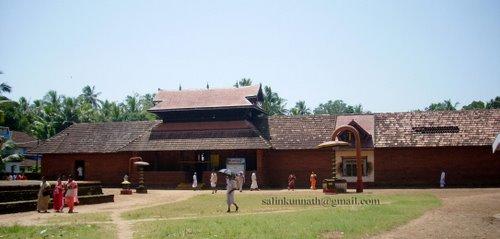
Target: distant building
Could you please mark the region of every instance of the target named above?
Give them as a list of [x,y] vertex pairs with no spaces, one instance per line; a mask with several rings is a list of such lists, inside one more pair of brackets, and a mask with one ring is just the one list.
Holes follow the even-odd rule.
[[17,148],[13,153],[17,153],[23,155],[25,158],[25,160],[18,162],[9,162],[4,164],[3,172],[8,173],[13,173],[32,172],[36,171],[40,164],[40,159],[35,155],[28,153],[28,151],[34,148],[38,145],[38,140],[35,138],[23,132],[17,131],[12,131],[7,127],[0,127],[0,136],[7,140],[12,140],[16,144]]
[[[289,173],[293,172],[297,177],[297,186],[307,187],[311,170],[315,172],[320,180],[331,177],[332,149],[316,149],[317,145],[330,139],[332,133],[337,127],[347,124],[357,128],[362,138],[363,179],[367,187],[438,186],[440,171],[447,171],[447,186],[484,186],[500,184],[500,155],[491,153],[491,146],[500,130],[500,110],[482,110],[427,112],[383,113],[354,115],[267,116],[262,108],[263,96],[260,86],[245,87],[223,89],[168,91],[159,90],[155,99],[155,105],[149,111],[158,115],[163,120],[155,121],[91,123],[75,124],[49,139],[31,152],[43,154],[42,173],[52,178],[60,174],[75,173],[78,167],[82,167],[85,180],[99,180],[108,185],[118,185],[125,174],[130,174],[132,180],[136,180],[138,174],[129,159],[137,155],[150,164],[145,173],[145,180],[148,185],[160,187],[175,187],[179,184],[191,181],[193,172],[197,172],[202,182],[208,182],[210,171],[222,168],[244,169],[248,175],[256,170],[260,185],[267,187],[285,187]],[[336,156],[338,176],[353,184],[356,177],[355,150],[351,147],[337,150]],[[345,132],[340,135],[340,139],[352,142],[353,137]]]

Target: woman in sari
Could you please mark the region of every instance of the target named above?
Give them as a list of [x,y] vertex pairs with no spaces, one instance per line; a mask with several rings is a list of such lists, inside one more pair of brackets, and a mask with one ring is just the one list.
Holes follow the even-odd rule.
[[53,200],[53,209],[57,212],[62,212],[64,204],[63,198],[64,192],[64,186],[62,182],[61,178],[60,176],[57,180],[55,187],[54,185]]
[[295,183],[296,177],[293,173],[291,173],[288,178],[288,190],[290,190],[294,191],[295,187]]
[[50,199],[50,192],[51,188],[49,183],[46,181],[45,177],[42,176],[42,181],[40,185],[40,188],[38,192],[37,209],[38,212],[40,213],[45,212],[43,213],[47,213],[49,203]]
[[317,178],[317,176],[313,171],[310,176],[310,189],[315,190],[316,190]]
[[72,176],[69,176],[68,179],[66,186],[67,189],[65,195],[65,200],[67,205],[69,209],[68,213],[73,213],[75,201],[77,204],[78,202],[77,194],[78,186],[76,182],[77,181],[74,181]]

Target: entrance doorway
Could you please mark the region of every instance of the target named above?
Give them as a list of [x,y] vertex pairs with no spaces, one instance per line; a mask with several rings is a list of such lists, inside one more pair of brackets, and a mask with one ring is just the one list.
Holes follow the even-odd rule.
[[83,160],[76,160],[75,162],[75,166],[74,170],[75,174],[75,178],[78,180],[85,180],[85,161]]

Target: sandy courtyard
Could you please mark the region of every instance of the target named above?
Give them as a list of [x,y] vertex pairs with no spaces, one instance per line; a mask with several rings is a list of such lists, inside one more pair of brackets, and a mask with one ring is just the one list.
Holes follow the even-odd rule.
[[[487,189],[389,189],[365,190],[366,194],[396,194],[401,193],[424,192],[434,194],[443,201],[443,206],[427,212],[423,216],[373,238],[381,238],[500,238],[500,188],[489,188]],[[118,216],[123,212],[134,209],[184,200],[196,195],[210,193],[210,191],[153,190],[149,190],[148,194],[119,195],[119,189],[103,189],[106,194],[115,194],[115,202],[95,205],[84,205],[76,207],[79,213],[102,212],[110,212],[114,224],[118,227],[119,238],[132,238],[131,226],[132,221],[125,221]],[[56,213],[41,214],[34,212],[21,213],[0,215],[0,225],[11,225],[15,224],[28,225],[34,225],[47,218],[53,217]],[[266,190],[252,193],[265,194],[277,192],[277,190]],[[312,194],[322,195],[320,191],[312,192]]]

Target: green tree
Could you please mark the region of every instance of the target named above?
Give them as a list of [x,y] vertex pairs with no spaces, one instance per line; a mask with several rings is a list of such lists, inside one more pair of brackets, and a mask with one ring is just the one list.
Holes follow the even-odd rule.
[[463,106],[462,110],[463,109],[465,110],[480,109],[484,109],[486,106],[484,102],[482,101],[475,101],[471,102],[469,105]]
[[100,96],[101,92],[96,92],[95,90],[95,86],[90,87],[89,84],[82,89],[82,93],[80,96],[84,102],[90,103],[91,104],[93,108],[98,108],[102,102],[99,98],[98,100],[99,94]]
[[286,106],[286,100],[280,97],[277,93],[272,91],[271,87],[265,85],[264,90],[264,99],[263,108],[266,113],[271,116],[274,115],[283,115],[287,113]]
[[489,109],[499,109],[500,107],[500,96],[498,96],[493,99],[492,99],[486,104],[486,108]]
[[24,159],[24,155],[17,153],[16,154],[17,145],[11,140],[7,140],[3,137],[0,137],[0,159],[1,157],[0,164],[0,168],[5,168],[4,164],[8,162],[18,162],[23,160]]
[[233,86],[236,88],[247,86],[251,86],[252,84],[252,80],[249,78],[242,78],[241,80],[237,81],[236,82]]
[[291,109],[290,110],[290,114],[293,115],[310,115],[311,113],[310,109],[306,107],[305,101],[298,101],[295,106]]
[[314,109],[314,114],[327,114],[331,115],[342,114],[360,114],[364,113],[363,109],[361,104],[355,105],[349,105],[342,100],[334,100],[336,101],[329,100],[329,101],[325,103],[321,103],[318,107]]
[[442,101],[444,102],[433,103],[428,107],[424,110],[429,111],[448,111],[446,110],[454,111],[456,110],[459,103],[458,102],[452,103],[450,99],[446,100]]
[[0,86],[0,95],[3,95],[3,93],[11,93],[12,87],[6,83],[1,83]]

